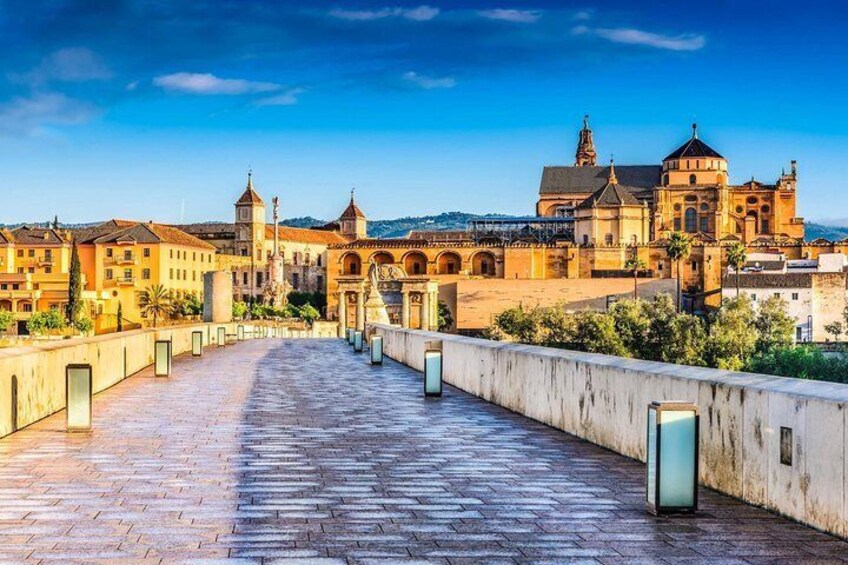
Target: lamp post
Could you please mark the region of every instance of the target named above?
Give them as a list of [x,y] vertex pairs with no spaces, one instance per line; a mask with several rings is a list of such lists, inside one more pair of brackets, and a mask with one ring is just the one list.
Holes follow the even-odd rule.
[[431,396],[438,397],[442,396],[442,376],[443,370],[442,355],[442,351],[437,349],[427,349],[425,352],[424,369],[424,394],[426,398]]
[[71,432],[85,432],[91,430],[92,410],[92,395],[93,391],[92,368],[90,364],[68,364],[66,368],[66,431]]
[[646,504],[647,510],[654,515],[682,512],[696,512],[698,499],[699,409],[696,404],[680,401],[654,401],[648,406],[647,443]]
[[203,336],[203,331],[192,331],[192,357],[198,357],[202,355],[202,351],[203,345],[202,346]]
[[169,340],[156,340],[154,346],[154,376],[158,377],[169,376],[171,371],[172,342]]
[[382,365],[383,361],[383,337],[381,336],[373,335],[370,340],[369,344],[370,350],[370,359],[372,365]]
[[354,332],[354,342],[353,346],[354,352],[361,353],[363,350],[363,332],[358,330]]
[[217,330],[217,346],[222,347],[226,345],[226,328],[223,326],[219,326]]
[[348,328],[347,333],[348,340],[348,344],[352,346],[354,343],[354,334],[355,330],[352,328]]
[[238,325],[237,328],[237,340],[242,342],[245,338],[245,327],[242,325]]

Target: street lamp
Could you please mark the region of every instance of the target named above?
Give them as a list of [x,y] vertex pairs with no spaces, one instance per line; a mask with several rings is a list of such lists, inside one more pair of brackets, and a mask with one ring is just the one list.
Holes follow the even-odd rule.
[[428,397],[433,396],[440,397],[442,394],[442,374],[443,370],[442,355],[442,351],[437,349],[429,349],[425,351],[424,374],[424,395]]
[[682,401],[654,401],[648,407],[647,442],[646,505],[649,512],[655,515],[680,512],[695,512],[697,508],[697,501],[699,442],[699,407],[695,404]]
[[203,339],[203,331],[192,331],[192,356],[197,357],[201,356],[203,347],[202,343]]
[[226,345],[226,328],[223,326],[219,326],[217,330],[217,346],[222,347]]
[[354,341],[353,348],[355,352],[360,353],[363,351],[363,331],[354,331]]
[[237,340],[242,342],[245,338],[245,329],[243,325],[238,325],[237,328]]
[[160,377],[163,376],[169,376],[171,371],[172,342],[169,340],[156,340],[154,346],[154,376]]
[[375,335],[371,337],[369,344],[370,348],[370,356],[372,365],[382,365],[383,361],[383,337]]
[[93,391],[92,368],[90,364],[68,364],[66,368],[66,428],[68,432],[85,432],[91,430],[92,412],[92,397]]

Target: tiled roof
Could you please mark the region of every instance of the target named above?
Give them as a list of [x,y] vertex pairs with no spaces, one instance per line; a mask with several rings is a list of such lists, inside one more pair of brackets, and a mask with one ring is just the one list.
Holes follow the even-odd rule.
[[348,206],[341,215],[339,219],[364,219],[366,218],[365,214],[361,211],[355,203],[353,197],[351,197],[351,200]]
[[[284,226],[278,226],[278,233],[279,239],[283,242],[288,241],[302,243],[308,243],[321,244],[325,245],[347,243],[349,240],[337,232],[318,229],[300,228]],[[270,240],[274,238],[274,225],[266,225],[266,238]]]
[[22,245],[61,245],[69,242],[67,238],[60,230],[56,230],[52,228],[21,226],[8,232],[14,243]]
[[773,288],[808,288],[812,287],[812,273],[763,274],[743,274],[738,275],[732,274],[726,275],[723,280],[723,285],[725,289],[736,288],[736,279],[739,278],[739,287],[744,289]]
[[80,243],[93,243],[97,244],[114,243],[121,241],[134,241],[138,243],[166,243],[190,247],[194,247],[213,250],[215,247],[177,228],[161,224],[119,221],[114,220],[96,227],[82,239]]
[[235,231],[235,224],[231,223],[224,223],[211,222],[207,223],[203,223],[183,225],[175,225],[174,227],[192,235],[199,236],[203,235],[220,236],[224,238],[228,236],[234,237]]
[[264,204],[264,202],[258,194],[249,186],[238,200],[236,204]]
[[[609,166],[548,166],[544,168],[539,190],[540,194],[566,194],[593,193],[601,189],[607,184],[609,177]],[[615,170],[618,181],[624,186],[634,191],[639,192],[649,191],[660,184],[661,166],[655,165],[616,165]]]
[[606,207],[629,206],[638,206],[642,204],[634,197],[632,193],[637,188],[624,186],[614,183],[608,182],[607,184],[581,203],[577,208]]
[[467,241],[469,241],[473,239],[470,233],[464,230],[411,230],[407,236],[407,238],[415,240],[423,240],[429,242]]
[[709,158],[724,159],[724,157],[698,138],[696,130],[693,130],[693,136],[685,143],[666,157],[664,161],[683,158]]

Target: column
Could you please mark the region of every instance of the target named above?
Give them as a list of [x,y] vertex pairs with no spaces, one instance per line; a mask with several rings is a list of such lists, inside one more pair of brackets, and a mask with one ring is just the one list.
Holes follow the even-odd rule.
[[438,294],[435,290],[430,298],[431,308],[430,323],[431,327],[434,331],[438,331]]
[[343,338],[347,338],[346,330],[347,332],[347,293],[342,291],[339,292],[338,315],[339,328],[338,329],[339,337]]
[[364,331],[365,327],[365,320],[364,297],[364,290],[360,290],[356,292],[356,324],[355,326],[357,330]]
[[401,324],[403,328],[410,328],[410,298],[409,291],[403,290],[402,293],[402,301],[401,320]]
[[422,330],[429,331],[430,327],[430,293],[426,291],[421,293],[421,322],[420,327]]

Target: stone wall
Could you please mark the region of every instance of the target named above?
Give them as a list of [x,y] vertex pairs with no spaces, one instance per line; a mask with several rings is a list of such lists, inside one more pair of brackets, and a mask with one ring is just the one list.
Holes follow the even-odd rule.
[[[385,355],[421,371],[426,341],[442,341],[445,381],[469,393],[632,458],[645,461],[646,409],[652,400],[682,400],[698,402],[701,412],[701,484],[843,537],[848,535],[846,409],[848,386],[843,385],[658,363],[532,346],[526,346],[376,325],[372,330],[384,337]],[[781,427],[792,431],[792,466],[780,463]]]
[[[247,321],[224,324],[202,324],[130,331],[88,338],[57,341],[26,347],[0,349],[0,438],[65,408],[65,366],[72,363],[88,363],[92,365],[94,393],[102,391],[152,364],[154,343],[158,339],[171,339],[173,343],[173,355],[191,351],[191,333],[200,330],[204,332],[204,342],[217,346],[217,327],[224,326],[229,334],[234,334],[238,325],[252,326]],[[336,323],[317,322],[311,330],[284,329],[284,337],[335,337],[337,333]],[[16,381],[17,426],[13,426],[13,385]]]

